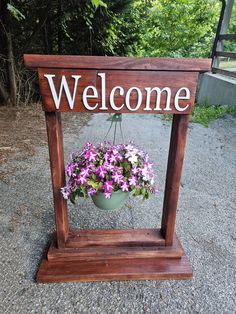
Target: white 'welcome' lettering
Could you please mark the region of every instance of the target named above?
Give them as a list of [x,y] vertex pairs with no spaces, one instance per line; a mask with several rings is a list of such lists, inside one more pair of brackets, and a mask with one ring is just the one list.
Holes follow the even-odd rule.
[[66,80],[66,79],[64,75],[62,75],[60,87],[59,91],[59,95],[57,95],[57,94],[53,80],[54,74],[45,74],[44,76],[47,78],[50,88],[52,94],[56,109],[59,109],[63,88],[65,91],[65,92],[70,109],[73,109],[76,93],[78,82],[78,81],[81,77],[81,75],[71,75],[71,76],[75,81],[73,93],[73,95],[72,97]]
[[[138,87],[130,87],[125,94],[124,88],[120,86],[116,86],[111,89],[109,97],[109,104],[113,110],[117,111],[121,110],[125,105],[129,111],[138,111],[142,104],[143,100],[143,95],[141,89]],[[106,103],[106,73],[96,73],[101,79],[100,90],[101,94],[99,98],[97,87],[91,85],[84,88],[82,95],[83,106],[90,111],[96,110],[99,105],[99,110],[105,111],[109,110]],[[168,86],[161,89],[158,87],[145,87],[146,97],[144,111],[149,111],[153,110],[158,111],[164,110],[165,111],[171,111],[171,90]],[[52,74],[44,74],[44,76],[48,81],[49,85],[56,109],[59,109],[63,90],[64,90],[70,109],[73,110],[75,103],[76,94],[78,86],[78,82],[82,75],[70,75],[74,80],[73,92],[71,94],[65,75],[62,75],[58,94],[57,94],[53,79],[56,75]],[[190,90],[186,87],[181,87],[176,92],[174,99],[174,106],[177,111],[182,112],[188,108],[190,104],[186,104],[183,108],[179,104],[179,100],[190,100]],[[117,106],[114,99],[116,92],[119,92],[119,96],[124,97],[124,101],[121,105]],[[155,93],[156,99],[155,107],[151,109],[151,99],[152,93]],[[92,106],[88,101],[90,99],[100,99],[102,104],[96,103]],[[133,93],[137,93],[136,104],[131,104],[131,96]],[[161,109],[161,97],[166,97],[165,107]],[[181,91],[185,92],[186,95],[180,96]]]

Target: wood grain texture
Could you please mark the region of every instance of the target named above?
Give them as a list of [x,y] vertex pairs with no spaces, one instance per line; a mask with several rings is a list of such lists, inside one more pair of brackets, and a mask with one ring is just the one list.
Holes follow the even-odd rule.
[[54,203],[54,208],[56,228],[57,240],[57,245],[59,248],[64,247],[68,236],[69,225],[68,224],[68,220],[67,203],[64,199],[60,191],[61,187],[65,186],[66,182],[65,178],[64,161],[63,141],[61,123],[60,113],[51,113],[45,112],[47,131],[50,162],[52,182],[53,195]]
[[67,282],[86,281],[117,280],[134,280],[157,279],[187,279],[192,277],[192,270],[189,262],[185,255],[181,258],[154,258],[128,259],[116,259],[93,261],[49,261],[43,258],[35,280],[39,283]]
[[165,240],[161,235],[159,229],[129,229],[111,230],[102,229],[98,230],[74,230],[70,231],[66,244],[66,248],[76,248],[106,246],[156,246],[165,245]]
[[[166,114],[188,114],[192,112],[194,104],[198,74],[197,72],[190,73],[186,72],[156,72],[144,71],[141,73],[138,71],[129,71],[127,72],[110,70],[99,72],[100,73],[105,73],[106,77],[106,102],[107,110],[101,110],[101,78],[98,76],[98,70],[79,70],[44,68],[39,68],[39,81],[43,104],[44,111],[73,112],[112,113],[132,113],[155,114],[165,113]],[[68,101],[64,89],[61,97],[59,109],[56,109],[47,78],[44,77],[45,74],[51,74],[56,76],[53,79],[57,94],[59,94],[60,85],[63,74],[67,81],[72,96],[74,91],[75,81],[70,75],[82,75],[79,80],[74,103],[74,108],[70,109]],[[114,102],[117,107],[121,107],[125,102],[125,96],[130,87],[138,87],[142,93],[142,103],[138,110],[130,111],[124,104],[123,108],[117,111],[112,108],[110,104],[110,96],[111,90],[116,86],[121,86],[124,90],[124,95],[121,96],[118,92],[115,93]],[[155,110],[157,95],[155,91],[151,92],[150,105],[151,111],[145,111],[147,91],[145,90],[146,86],[152,88],[157,87],[161,89],[167,87],[171,89],[170,111],[165,110],[167,98],[167,93],[163,91],[160,98],[160,106],[161,110]],[[96,87],[98,94],[98,98],[88,100],[89,105],[93,107],[98,104],[95,110],[90,111],[84,107],[82,96],[85,88],[92,85]],[[179,105],[183,108],[189,105],[187,109],[183,112],[179,112],[174,105],[174,101],[176,93],[181,87],[187,87],[190,91],[190,99],[184,100],[179,99]],[[138,96],[135,90],[130,95],[130,103],[132,108],[135,108],[138,102]],[[184,90],[179,96],[185,96]]]
[[[165,246],[164,239],[162,239],[162,246],[160,242],[151,241],[145,238],[141,239],[140,234],[143,229],[134,231],[132,241],[127,241],[127,234],[125,230],[109,230],[115,232],[110,234],[108,242],[107,239],[108,234],[104,234],[105,243],[101,243],[101,234],[97,236],[93,234],[94,239],[91,244],[91,238],[88,236],[86,240],[83,236],[82,244],[77,240],[77,246],[74,245],[72,248],[67,246],[62,249],[58,249],[54,239],[52,241],[47,256],[47,260],[62,260],[66,261],[75,260],[81,261],[86,260],[88,261],[93,260],[116,259],[150,258],[180,258],[183,254],[183,249],[177,237],[174,238],[173,246]],[[156,230],[150,229],[146,229],[148,233],[156,234]],[[117,241],[119,234],[123,241]],[[90,230],[85,231],[88,235],[92,232]],[[122,234],[126,236],[122,238]],[[80,230],[76,233],[79,234]]]
[[166,245],[172,245],[174,237],[176,216],[180,183],[181,176],[183,163],[186,140],[189,120],[189,115],[174,115],[173,117],[171,135],[169,151],[165,188],[163,208],[161,232],[165,240]]
[[24,57],[24,62],[26,67],[35,69],[40,68],[54,68],[77,69],[85,69],[110,70],[115,69],[119,70],[158,71],[175,71],[204,72],[209,71],[211,67],[211,59],[177,58],[156,58],[118,57],[96,56],[77,56],[65,55],[61,56],[57,55],[47,55],[25,54]]
[[[137,240],[137,246],[127,246],[125,241],[122,247],[119,243],[117,246],[101,245],[90,246],[90,243],[86,246],[75,248],[63,248],[59,249],[56,247],[53,238],[47,253],[42,260],[35,280],[40,283],[76,281],[121,280],[167,279],[183,279],[192,277],[192,271],[183,249],[177,237],[175,235],[173,245],[169,247],[167,246],[140,246],[140,242]],[[125,234],[125,230],[112,230],[118,234]],[[84,230],[89,234],[92,230]],[[100,230],[95,230],[94,234],[100,232]],[[156,235],[156,229],[152,229]],[[78,234],[79,231],[72,231]],[[140,229],[144,231],[149,229]]]

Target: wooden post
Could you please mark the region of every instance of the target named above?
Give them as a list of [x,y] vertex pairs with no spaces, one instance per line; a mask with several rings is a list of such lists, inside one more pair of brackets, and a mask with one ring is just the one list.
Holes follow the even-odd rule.
[[168,246],[173,244],[173,240],[174,236],[176,215],[178,201],[179,189],[183,163],[187,132],[189,119],[189,115],[178,115],[174,114],[173,117],[171,135],[168,161],[166,179],[165,191],[163,207],[162,222],[161,231],[165,239],[165,244]]
[[51,171],[53,193],[54,203],[55,219],[56,227],[56,235],[57,247],[61,248],[65,247],[66,239],[67,241],[69,227],[68,225],[68,221],[67,204],[62,195],[60,191],[60,188],[66,185],[64,165],[63,137],[62,135],[61,120],[60,113],[56,112],[45,112],[47,130],[49,151]]

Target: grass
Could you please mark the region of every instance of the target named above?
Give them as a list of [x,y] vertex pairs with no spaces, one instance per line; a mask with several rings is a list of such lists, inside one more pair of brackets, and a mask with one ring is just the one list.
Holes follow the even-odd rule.
[[[190,122],[202,124],[203,126],[208,127],[209,123],[219,118],[224,116],[226,114],[236,114],[236,106],[232,107],[231,105],[231,107],[227,105],[203,105],[195,104],[194,111],[191,116],[190,118]],[[172,119],[172,115],[163,114],[162,117],[163,120],[170,120]]]
[[226,69],[227,68],[236,68],[236,60],[231,60],[229,61],[220,61],[220,68]]

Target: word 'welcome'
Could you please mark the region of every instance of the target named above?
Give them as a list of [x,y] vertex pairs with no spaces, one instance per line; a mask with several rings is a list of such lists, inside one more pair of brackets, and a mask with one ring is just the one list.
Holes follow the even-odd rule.
[[[159,112],[158,111],[170,112],[173,108],[174,111],[183,112],[187,110],[190,105],[188,101],[191,97],[191,93],[188,87],[175,87],[173,91],[170,86],[161,86],[152,81],[150,85],[144,85],[150,81],[142,82],[140,79],[135,81],[136,87],[125,82],[123,86],[117,84],[116,83],[116,75],[110,76],[105,73],[97,73],[96,78],[88,80],[81,75],[73,74],[68,75],[48,74],[43,75],[47,80],[50,91],[50,96],[53,100],[54,106],[59,111],[62,101],[64,106],[66,102],[69,109],[73,111],[79,101],[84,107],[85,111],[102,111],[106,112],[111,110],[116,111],[128,111],[133,112],[142,110],[143,112],[151,111]],[[95,82],[94,85],[88,83]]]

